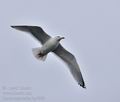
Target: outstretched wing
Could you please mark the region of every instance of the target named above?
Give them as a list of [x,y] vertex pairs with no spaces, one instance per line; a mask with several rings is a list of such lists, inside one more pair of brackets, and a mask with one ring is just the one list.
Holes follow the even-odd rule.
[[53,52],[58,56],[65,62],[66,62],[66,63],[68,66],[70,70],[70,71],[75,79],[78,83],[78,84],[84,88],[86,88],[85,85],[81,72],[78,65],[75,57],[73,56],[75,55],[73,55],[62,47],[61,43]]
[[27,26],[23,25],[25,26],[11,26],[11,27],[16,29],[19,30],[31,33],[33,36],[43,44],[50,38],[52,38],[47,34],[45,33],[41,27],[35,26]]

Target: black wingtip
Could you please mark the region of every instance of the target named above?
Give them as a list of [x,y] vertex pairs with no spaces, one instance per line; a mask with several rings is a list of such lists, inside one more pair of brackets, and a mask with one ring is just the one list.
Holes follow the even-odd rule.
[[9,27],[15,28],[24,27],[22,26],[15,25],[13,26],[13,25]]
[[11,26],[9,27],[15,28],[15,26]]
[[86,89],[86,86],[80,85],[82,88]]
[[85,84],[82,84],[78,83],[82,88],[86,89],[86,88]]
[[85,89],[86,89],[86,86],[81,86]]

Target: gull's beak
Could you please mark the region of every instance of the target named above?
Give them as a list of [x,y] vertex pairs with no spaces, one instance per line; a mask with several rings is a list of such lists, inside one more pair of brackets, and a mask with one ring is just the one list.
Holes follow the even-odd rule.
[[65,37],[61,37],[60,40],[65,39]]

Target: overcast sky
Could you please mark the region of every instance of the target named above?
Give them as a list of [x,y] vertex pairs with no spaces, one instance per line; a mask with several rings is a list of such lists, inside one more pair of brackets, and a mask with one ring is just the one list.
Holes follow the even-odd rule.
[[[120,1],[118,0],[18,0],[1,0],[0,3],[0,53],[0,85],[1,91],[3,86],[8,87],[31,87],[35,96],[43,96],[45,99],[40,101],[49,102],[111,102],[120,102]],[[65,36],[66,39],[61,42],[65,48],[75,55],[81,69],[86,85],[87,89],[81,88],[75,81],[69,71],[66,65],[58,58],[54,54],[50,53],[47,58],[45,62],[41,62],[34,58],[32,52],[32,48],[41,46],[40,43],[28,34],[10,28],[10,25],[22,25],[20,24],[33,25],[37,25],[42,27],[49,35],[54,36],[58,35]]]

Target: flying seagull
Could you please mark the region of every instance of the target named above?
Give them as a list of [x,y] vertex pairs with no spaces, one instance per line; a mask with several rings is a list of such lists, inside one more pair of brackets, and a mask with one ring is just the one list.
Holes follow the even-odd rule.
[[61,40],[65,38],[64,37],[56,36],[57,37],[52,37],[45,32],[41,27],[35,26],[29,26],[23,25],[21,26],[11,26],[11,27],[16,29],[19,30],[30,33],[39,41],[40,41],[43,46],[41,47],[32,49],[34,55],[37,59],[45,61],[46,58],[49,52],[53,52],[54,53],[64,61],[68,66],[70,71],[74,78],[81,87],[86,88],[85,85],[81,72],[79,68],[79,66],[74,55],[67,51],[60,43]]

